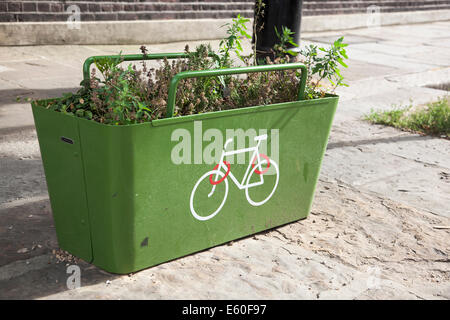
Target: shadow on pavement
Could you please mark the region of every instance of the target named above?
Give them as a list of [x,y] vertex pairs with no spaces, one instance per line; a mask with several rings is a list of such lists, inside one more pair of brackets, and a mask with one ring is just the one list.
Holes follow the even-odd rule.
[[71,92],[75,92],[81,87],[69,87],[67,88],[43,89],[27,89],[23,88],[19,89],[12,89],[0,90],[0,106],[17,103],[17,97],[20,97],[22,99],[26,98],[39,99],[45,99],[52,98],[61,97],[63,93]]
[[77,262],[59,260],[52,252],[59,249],[51,211],[50,202],[46,199],[12,207],[0,209],[0,299],[33,299],[47,296],[68,290],[67,279],[72,275],[66,272],[69,265],[77,264],[80,268],[81,274],[81,286],[87,286],[114,279],[119,276],[104,271],[79,259]]
[[22,132],[26,131],[35,130],[35,125],[23,125],[25,126],[0,128],[0,136],[19,133]]
[[350,147],[356,147],[361,145],[365,145],[385,143],[393,143],[405,141],[414,141],[434,139],[437,137],[423,136],[415,134],[413,135],[402,135],[394,137],[381,138],[371,139],[365,139],[350,141],[341,141],[330,143],[328,144],[327,149],[328,150],[339,148]]

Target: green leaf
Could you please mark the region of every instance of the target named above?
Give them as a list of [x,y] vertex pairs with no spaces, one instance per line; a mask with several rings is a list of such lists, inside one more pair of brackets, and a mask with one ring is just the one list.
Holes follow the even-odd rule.
[[281,37],[275,25],[274,28],[277,38],[278,36],[279,40]]
[[251,39],[252,38],[251,35],[250,35],[246,32],[243,30],[241,31],[241,35],[247,37],[245,38]]
[[83,117],[84,115],[84,109],[77,109],[75,114],[80,117]]
[[346,65],[340,57],[338,60],[337,58],[338,63],[343,66],[347,68],[348,67],[347,63]]

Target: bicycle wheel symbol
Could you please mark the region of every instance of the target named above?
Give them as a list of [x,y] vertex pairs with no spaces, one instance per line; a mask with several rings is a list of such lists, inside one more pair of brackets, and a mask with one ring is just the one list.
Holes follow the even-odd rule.
[[[253,166],[253,167],[247,179],[245,191],[246,197],[249,203],[254,206],[260,206],[267,202],[273,195],[277,187],[279,179],[279,170],[276,161],[270,160],[267,156],[260,154],[265,159],[260,162],[262,166],[267,163],[267,167],[263,171],[258,170],[258,166]],[[269,169],[271,165],[275,171],[275,183],[273,188],[268,196],[262,200],[258,201],[255,201],[251,199],[249,194],[249,190],[252,190],[257,187],[248,187],[251,186],[250,182],[254,174],[261,175],[266,174]],[[263,187],[266,183],[262,184]]]
[[[193,216],[197,219],[203,221],[208,220],[214,217],[218,213],[219,213],[226,201],[228,193],[228,181],[226,178],[226,174],[218,170],[211,170],[200,177],[200,178],[195,185],[192,191],[190,199],[190,209]],[[202,215],[198,214],[194,207],[194,199],[196,192],[199,187],[201,183],[207,180],[211,186],[211,180],[213,176],[218,175],[220,176],[222,181],[218,180],[215,185],[220,184],[218,183],[224,182],[225,187],[225,191],[223,199],[217,209],[211,213],[207,215]],[[204,196],[207,196],[209,198],[211,194],[204,193]],[[206,201],[206,197],[199,200]]]

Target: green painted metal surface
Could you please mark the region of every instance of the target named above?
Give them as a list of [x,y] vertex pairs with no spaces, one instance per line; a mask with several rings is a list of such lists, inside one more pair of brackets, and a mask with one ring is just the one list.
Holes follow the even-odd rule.
[[33,113],[40,146],[41,152],[54,219],[59,245],[73,254],[82,258],[87,261],[92,261],[92,253],[89,223],[89,215],[84,177],[84,173],[78,118],[67,116],[61,113],[48,111],[39,107],[33,107]]
[[[156,120],[150,123],[121,126],[106,125],[48,110],[33,104],[33,110],[59,243],[62,248],[110,272],[123,274],[132,272],[274,227],[304,218],[308,215],[338,100],[338,96],[329,96],[321,99],[291,102]],[[250,150],[241,164],[237,155],[225,157],[221,166],[217,166],[230,133],[238,133],[225,148],[228,152],[245,149]],[[221,148],[211,152],[213,144]]]

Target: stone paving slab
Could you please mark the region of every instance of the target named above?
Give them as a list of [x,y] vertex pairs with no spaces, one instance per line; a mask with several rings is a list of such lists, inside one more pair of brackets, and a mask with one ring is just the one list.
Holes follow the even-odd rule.
[[352,135],[350,139],[348,127],[338,124],[330,142],[323,162],[322,173],[327,177],[333,177],[334,180],[348,183],[359,189],[369,190],[384,195],[401,202],[439,215],[450,217],[450,181],[447,176],[450,172],[450,144],[446,140],[420,136],[380,126],[375,127],[363,122],[358,124],[358,135]]

